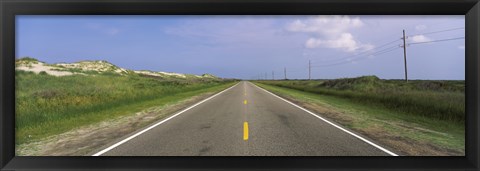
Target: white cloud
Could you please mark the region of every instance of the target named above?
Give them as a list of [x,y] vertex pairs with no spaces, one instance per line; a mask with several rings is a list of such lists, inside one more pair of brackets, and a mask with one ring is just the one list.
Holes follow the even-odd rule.
[[462,45],[458,46],[459,49],[464,50],[465,49],[465,45]]
[[287,31],[298,32],[316,33],[322,35],[328,35],[330,34],[337,35],[347,31],[352,28],[359,28],[365,24],[357,17],[352,19],[348,16],[318,16],[313,18],[305,20],[297,20],[291,23],[287,27]]
[[418,30],[418,31],[427,29],[427,26],[425,25],[418,25],[414,28],[417,30]]
[[306,47],[309,48],[325,47],[330,48],[341,49],[350,52],[354,51],[361,48],[361,49],[368,50],[373,48],[373,45],[367,44],[360,44],[356,41],[354,40],[353,36],[349,33],[341,33],[341,35],[336,39],[330,39],[326,40],[315,38],[309,38],[305,44]]
[[357,40],[350,31],[354,29],[362,27],[365,24],[358,17],[354,18],[350,18],[349,16],[319,16],[304,20],[297,20],[287,25],[286,30],[293,32],[308,33],[313,35],[305,42],[305,48],[316,48],[320,47],[338,49],[343,50],[348,52],[352,52],[358,50],[365,50],[372,49],[374,46],[370,44],[364,44]]
[[433,40],[423,35],[416,35],[411,37],[411,41],[415,43],[420,42],[424,42],[431,41]]

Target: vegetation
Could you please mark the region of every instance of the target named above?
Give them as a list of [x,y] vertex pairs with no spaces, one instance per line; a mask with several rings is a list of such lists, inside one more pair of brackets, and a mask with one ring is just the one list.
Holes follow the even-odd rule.
[[381,106],[393,110],[401,112],[405,114],[425,117],[430,119],[448,121],[454,123],[459,123],[463,124],[465,120],[465,81],[441,81],[411,80],[408,83],[402,80],[382,80],[374,76],[363,76],[365,77],[339,79],[333,80],[295,80],[273,81],[258,81],[258,83],[266,84],[314,93],[345,98],[360,104],[372,106]]
[[[433,119],[424,116],[408,114],[404,112],[391,109],[381,105],[373,105],[342,97],[310,92],[255,82],[259,86],[296,103],[363,135],[394,148],[401,155],[428,156],[460,156],[465,155],[465,126],[461,123],[453,123],[449,121]],[[306,84],[319,81],[302,81]]]
[[36,62],[40,62],[36,59],[31,57],[24,57],[20,59],[23,61]]
[[156,106],[185,99],[197,95],[208,92],[215,92],[226,88],[234,84],[234,80],[225,80],[217,78],[189,79],[169,79],[157,77],[147,77],[143,75],[133,73],[126,75],[121,75],[114,73],[106,72],[98,73],[94,75],[82,75],[80,74],[60,77],[49,75],[44,72],[38,74],[20,70],[16,70],[16,143],[19,144],[36,140],[51,135],[60,133],[85,125],[94,123],[124,115],[135,113],[149,107]]

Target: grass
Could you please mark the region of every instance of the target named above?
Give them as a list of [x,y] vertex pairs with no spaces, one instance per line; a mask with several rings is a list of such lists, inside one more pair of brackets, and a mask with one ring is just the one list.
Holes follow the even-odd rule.
[[77,75],[58,77],[45,74],[35,74],[30,72],[16,71],[16,143],[19,144],[34,141],[52,135],[58,134],[78,127],[137,112],[143,109],[155,106],[160,106],[169,103],[186,99],[193,96],[208,92],[215,92],[226,88],[236,83],[232,80],[210,79],[183,80],[175,79],[160,79],[145,77],[139,75],[133,74],[127,76],[105,73],[93,75]]
[[[337,84],[336,87],[329,87],[324,83],[329,81],[327,80],[305,81],[295,80],[290,81],[255,81],[256,84],[274,93],[287,98],[292,99],[302,104],[313,104],[331,109],[340,113],[332,114],[330,118],[353,130],[364,133],[372,137],[389,143],[384,136],[405,141],[409,143],[414,147],[419,144],[430,146],[452,152],[456,155],[460,155],[464,154],[465,144],[465,128],[463,122],[449,117],[438,117],[449,113],[444,113],[441,115],[426,115],[419,112],[426,110],[425,106],[417,105],[399,110],[400,106],[393,107],[388,104],[382,104],[381,98],[373,100],[365,99],[380,94],[371,86],[361,85],[362,83],[354,83],[350,80],[346,81],[351,86]],[[396,95],[403,95],[397,101],[408,100],[418,96],[410,96],[414,93],[405,94],[399,93],[403,91],[411,91],[415,92],[426,91],[421,95],[426,95],[425,99],[430,98],[430,103],[435,103],[438,99],[431,99],[431,96],[441,96],[437,94],[446,93],[445,97],[440,99],[448,98],[448,95],[454,94],[454,98],[461,97],[462,90],[459,82],[455,81],[449,82],[450,85],[442,87],[432,88],[426,90],[418,84],[428,85],[428,81],[411,81],[407,84],[396,80],[384,80],[388,85],[379,85],[383,91],[388,91],[389,86],[394,87],[398,93],[385,95],[389,97]],[[463,99],[459,102],[455,102],[451,105],[461,105]],[[403,105],[413,104],[407,103],[399,102]],[[418,108],[425,108],[415,112]],[[365,93],[371,93],[371,95],[365,95]],[[386,135],[380,135],[382,131]],[[437,111],[443,111],[438,108]],[[330,82],[329,85],[334,84]]]
[[331,80],[315,80],[311,81],[305,80],[281,81],[258,81],[261,83],[298,90],[320,94],[346,98],[361,104],[373,106],[380,106],[407,114],[426,117],[430,119],[448,121],[454,123],[465,123],[465,94],[464,89],[465,85],[465,81],[430,81],[414,80],[407,83],[400,80],[381,80],[374,76],[365,76],[365,77]]

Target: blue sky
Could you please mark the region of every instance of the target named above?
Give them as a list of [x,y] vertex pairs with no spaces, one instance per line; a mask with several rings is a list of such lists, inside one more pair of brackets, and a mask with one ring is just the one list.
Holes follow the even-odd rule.
[[47,63],[74,62],[85,60],[106,60],[114,64],[127,69],[161,71],[196,74],[210,73],[222,77],[248,79],[263,78],[266,72],[270,80],[273,71],[276,78],[283,78],[283,69],[287,67],[287,77],[293,79],[308,78],[308,61],[312,60],[312,78],[325,79],[374,75],[387,79],[404,79],[403,50],[400,46],[403,28],[407,32],[407,53],[409,79],[442,79],[465,80],[465,40],[461,38],[456,40],[440,41],[446,39],[464,37],[464,16],[26,16],[16,17],[16,57],[31,56]]

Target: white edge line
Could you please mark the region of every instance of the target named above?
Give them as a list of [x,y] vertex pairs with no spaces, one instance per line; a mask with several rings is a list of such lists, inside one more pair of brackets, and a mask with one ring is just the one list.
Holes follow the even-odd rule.
[[293,103],[268,91],[252,83],[253,85],[262,90],[284,101],[306,112],[316,117],[333,126],[355,137],[377,148],[391,155],[392,156],[398,156],[398,155],[376,144],[360,136],[335,124],[327,120],[308,110]]
[[114,144],[103,150],[92,155],[93,156],[99,156],[109,151],[126,142],[140,135],[167,121],[189,110],[221,94],[231,89],[239,84],[238,82],[237,84],[233,85],[233,86],[226,89],[197,103],[175,114],[153,125],[121,141]]

